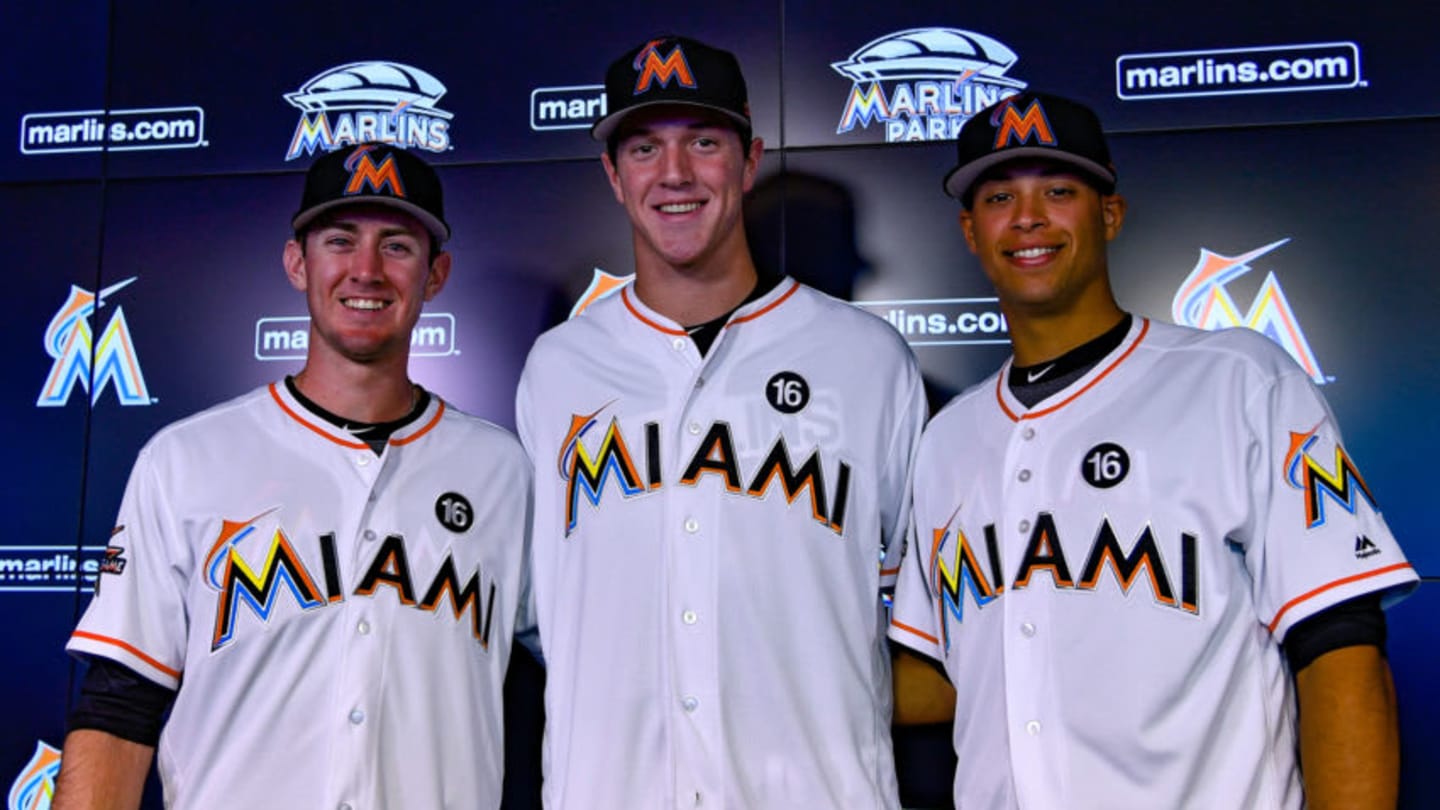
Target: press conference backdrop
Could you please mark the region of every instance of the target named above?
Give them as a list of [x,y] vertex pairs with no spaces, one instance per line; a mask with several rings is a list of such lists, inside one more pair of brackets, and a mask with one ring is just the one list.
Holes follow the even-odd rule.
[[[130,464],[142,443],[163,424],[296,370],[304,353],[305,303],[284,281],[279,258],[306,164],[322,151],[360,139],[395,140],[442,166],[457,269],[414,333],[414,377],[463,409],[511,426],[513,389],[531,340],[567,314],[598,272],[630,273],[633,260],[624,212],[614,202],[585,128],[606,109],[599,84],[610,58],[652,33],[684,32],[736,51],[745,67],[765,162],[747,217],[757,259],[854,301],[892,324],[912,345],[939,399],[981,379],[1009,353],[1004,321],[956,226],[957,205],[939,192],[957,127],[983,105],[1028,87],[1085,99],[1106,122],[1130,213],[1110,261],[1122,304],[1137,312],[1208,328],[1247,326],[1273,337],[1321,384],[1344,428],[1348,448],[1425,583],[1390,615],[1390,656],[1399,690],[1404,741],[1403,806],[1431,807],[1440,793],[1440,652],[1440,540],[1433,536],[1425,465],[1440,454],[1440,366],[1431,312],[1440,299],[1431,246],[1440,208],[1440,52],[1405,2],[1252,2],[1115,6],[792,0],[680,7],[673,3],[521,3],[171,4],[151,0],[0,5],[10,46],[0,52],[0,114],[16,140],[0,145],[0,222],[5,222],[10,316],[3,320],[4,421],[13,452],[0,503],[9,518],[0,546],[0,639],[9,665],[0,670],[0,784],[11,808],[47,808],[75,674],[61,647],[90,594]],[[535,666],[516,675],[510,807],[534,806]],[[934,743],[902,745],[902,777],[911,796],[944,791],[943,734]]]

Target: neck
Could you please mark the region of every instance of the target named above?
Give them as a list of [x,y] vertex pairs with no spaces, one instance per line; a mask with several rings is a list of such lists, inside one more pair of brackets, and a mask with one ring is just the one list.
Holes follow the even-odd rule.
[[1022,367],[1041,364],[1057,357],[1100,336],[1113,327],[1124,317],[1124,313],[1113,300],[1107,300],[1107,306],[1092,307],[1086,310],[1039,314],[1015,311],[1003,306],[1013,345],[1014,363]]
[[717,318],[738,306],[755,287],[758,277],[743,229],[736,227],[718,247],[690,264],[673,265],[637,236],[635,240],[636,270],[635,293],[648,307],[684,326],[696,325]]
[[355,422],[380,423],[400,419],[411,411],[417,392],[405,373],[405,363],[368,365],[356,363],[335,364],[317,363],[313,355],[308,357],[305,367],[294,376],[295,385],[306,397],[333,414]]

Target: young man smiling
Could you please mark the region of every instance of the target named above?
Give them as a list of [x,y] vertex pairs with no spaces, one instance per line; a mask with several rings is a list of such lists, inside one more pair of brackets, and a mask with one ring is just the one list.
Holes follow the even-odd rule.
[[91,661],[64,747],[55,810],[136,808],[152,757],[158,762],[167,808],[498,808],[501,794],[501,689],[524,588],[530,468],[517,441],[493,425],[461,413],[408,379],[409,340],[424,304],[442,289],[451,271],[439,178],[421,159],[383,144],[362,144],[322,156],[310,169],[282,260],[289,282],[305,295],[311,319],[306,361],[301,372],[168,426],[141,449],[125,493],[95,596],[67,647]]
[[610,67],[606,81],[609,114],[592,131],[607,147],[602,166],[632,225],[636,280],[541,337],[528,358],[517,398],[517,425],[540,476],[535,510],[534,593],[547,672],[544,797],[547,808],[838,808],[888,810],[898,804],[890,741],[889,670],[880,590],[892,580],[905,514],[903,488],[926,407],[915,361],[896,332],[882,321],[787,278],[762,278],[752,262],[741,218],[742,199],[755,180],[764,145],[753,137],[744,81],[733,55],[685,37],[662,37],[637,46]]
[[1399,754],[1394,695],[1385,658],[1383,604],[1397,599],[1417,581],[1343,446],[1333,415],[1307,375],[1274,343],[1249,329],[1202,332],[1130,315],[1116,304],[1108,278],[1107,243],[1119,233],[1127,210],[1098,120],[1090,109],[1064,98],[1026,91],[974,116],[959,134],[959,166],[946,177],[945,190],[963,203],[960,222],[966,242],[993,284],[1010,329],[1015,355],[995,375],[959,396],[933,419],[918,451],[913,486],[913,533],[897,589],[890,637],[940,664],[947,679],[911,659],[897,669],[897,701],[911,721],[954,717],[956,806],[991,808],[1310,808],[1394,807]]

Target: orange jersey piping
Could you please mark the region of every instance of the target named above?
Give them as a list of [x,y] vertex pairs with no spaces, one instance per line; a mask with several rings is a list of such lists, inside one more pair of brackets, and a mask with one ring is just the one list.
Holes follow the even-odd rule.
[[129,652],[158,670],[174,678],[179,679],[181,672],[166,666],[128,643],[121,640],[80,630],[75,630],[72,635],[77,638],[87,639],[114,646]]
[[1343,585],[1400,570],[1412,568],[1411,564],[1407,562],[1401,562],[1382,568],[1345,577],[1321,586],[1294,598],[1284,605],[1268,625],[1269,631],[1273,634],[1281,619],[1291,608],[1324,592]]
[[1130,346],[1108,366],[1086,385],[1059,403],[1039,411],[1031,411],[1021,415],[1015,414],[1005,403],[1002,392],[1005,374],[997,375],[996,399],[1004,412],[1012,421],[1018,421],[1038,418],[1060,410],[1087,392],[1096,385],[1129,357],[1147,335],[1150,325],[1150,319],[1143,317],[1140,331]]

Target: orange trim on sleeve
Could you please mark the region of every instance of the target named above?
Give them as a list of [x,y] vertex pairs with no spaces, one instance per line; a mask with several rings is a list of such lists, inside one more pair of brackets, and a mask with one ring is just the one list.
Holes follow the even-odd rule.
[[891,625],[905,631],[917,636],[935,645],[939,645],[939,639],[916,628],[892,618]]
[[126,651],[167,675],[178,680],[182,672],[166,666],[128,643],[121,640],[76,629],[71,636],[78,638],[86,639],[114,646]]
[[1299,604],[1327,591],[1343,585],[1400,570],[1412,568],[1410,562],[1401,562],[1382,568],[1345,577],[1314,589],[1291,600],[1284,605],[1268,625],[1269,632],[1273,633],[1278,626],[1282,617],[1292,608]]
[[278,393],[277,384],[272,382],[269,386],[271,396],[282,410],[293,419],[305,427],[326,439],[347,448],[363,450],[369,449],[368,445],[360,442],[351,443],[338,438],[325,431],[301,417],[286,404]]
[[436,412],[430,421],[413,434],[400,438],[393,438],[389,440],[389,444],[395,446],[399,446],[407,444],[414,441],[429,431],[437,425],[441,419],[446,408],[445,401],[437,398],[438,402],[438,406]]
[[1104,370],[1086,385],[1064,400],[1046,409],[1028,412],[1020,416],[1010,410],[1003,399],[1002,390],[1005,374],[997,375],[997,383],[996,396],[1002,410],[1013,421],[1033,419],[1053,413],[1068,405],[1091,389],[1128,358],[1143,340],[1148,332],[1151,323],[1149,318],[1143,318],[1140,332],[1130,346]]
[[758,318],[779,306],[796,292],[800,286],[800,282],[792,280],[792,285],[790,289],[770,304],[757,311],[741,317],[732,319],[726,326],[727,329],[734,325]]
[[888,569],[881,568],[880,572],[881,576],[888,576],[898,574],[901,569],[900,566],[896,566],[896,567]]
[[638,310],[630,300],[629,295],[629,285],[621,289],[621,296],[624,303],[628,310],[639,320],[649,326],[663,333],[676,336],[687,336],[688,333],[681,329],[674,329],[655,322],[649,319]]

